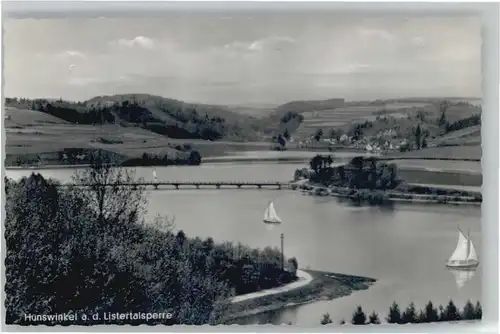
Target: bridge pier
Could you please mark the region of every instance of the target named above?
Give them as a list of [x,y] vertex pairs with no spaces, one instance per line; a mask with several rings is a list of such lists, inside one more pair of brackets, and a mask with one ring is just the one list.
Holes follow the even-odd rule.
[[259,184],[256,186],[260,189],[263,187],[261,186],[263,185]]
[[179,184],[173,184],[174,187],[175,185],[175,189],[178,190],[179,188]]
[[157,191],[159,184],[154,184],[155,191],[156,189]]
[[237,184],[237,188],[240,189],[242,186],[242,184]]
[[195,185],[197,190],[198,189],[200,188],[200,185],[198,184]]
[[216,188],[219,189],[221,188],[221,184],[216,184]]
[[281,190],[282,189],[282,185],[280,184],[278,184],[278,189]]

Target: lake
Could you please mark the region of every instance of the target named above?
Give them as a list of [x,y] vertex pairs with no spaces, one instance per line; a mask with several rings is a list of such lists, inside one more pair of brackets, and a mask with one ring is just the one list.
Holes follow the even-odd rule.
[[[464,231],[469,230],[480,259],[482,254],[480,215],[480,207],[462,206],[407,204],[395,204],[392,208],[358,207],[339,202],[334,198],[307,196],[298,191],[284,190],[214,190],[161,190],[148,192],[149,206],[147,215],[151,218],[158,214],[175,218],[175,226],[190,236],[212,237],[217,241],[238,241],[253,247],[279,246],[280,233],[284,233],[284,248],[286,257],[296,256],[299,267],[373,277],[379,281],[367,290],[354,293],[350,296],[330,301],[319,302],[284,309],[237,320],[241,324],[265,323],[270,322],[275,324],[288,323],[307,326],[317,326],[324,313],[328,312],[336,323],[343,318],[348,322],[357,304],[362,306],[366,312],[377,311],[383,320],[391,303],[396,300],[404,308],[412,300],[419,309],[430,300],[437,304],[446,304],[451,297],[461,308],[469,297],[474,303],[481,298],[481,264],[473,278],[461,288],[457,286],[454,274],[445,268],[445,262],[454,250],[457,240],[457,224]],[[289,181],[296,169],[306,164],[238,163],[215,163],[194,167],[156,167],[158,179],[168,180],[239,181]],[[276,208],[284,223],[269,231],[262,223],[264,208],[273,199]],[[69,169],[39,170],[45,177],[51,177],[68,182],[73,171]],[[34,170],[11,170],[5,171],[8,177],[17,178],[28,175]],[[137,176],[152,180],[152,168],[136,168]]]

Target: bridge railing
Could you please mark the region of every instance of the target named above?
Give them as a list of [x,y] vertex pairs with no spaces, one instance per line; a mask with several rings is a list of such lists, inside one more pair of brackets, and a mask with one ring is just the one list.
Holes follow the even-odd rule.
[[[238,186],[250,185],[259,186],[283,186],[288,184],[288,182],[270,181],[143,181],[139,182],[131,182],[116,184],[104,184],[101,186],[154,186],[165,185],[178,186],[183,185],[204,186],[202,185],[211,186],[224,185],[233,186],[231,185]],[[78,184],[72,183],[64,183],[59,186],[71,187],[69,186],[82,187],[86,187],[95,186],[95,184],[90,184],[82,183]]]

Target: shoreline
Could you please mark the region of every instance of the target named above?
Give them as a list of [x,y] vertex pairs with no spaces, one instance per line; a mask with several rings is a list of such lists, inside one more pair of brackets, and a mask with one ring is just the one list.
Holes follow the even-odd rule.
[[[410,192],[397,192],[380,190],[360,189],[356,189],[336,187],[331,188],[309,183],[307,180],[299,184],[300,181],[290,182],[290,189],[302,191],[303,193],[307,193],[312,196],[325,197],[334,197],[346,199],[350,199],[350,195],[341,192],[341,190],[357,190],[383,193],[384,197],[385,195],[384,201],[393,202],[401,202],[425,204],[438,204],[461,205],[469,205],[482,206],[482,201],[475,200],[474,196],[431,195],[429,194],[418,194]],[[471,194],[477,192],[456,189],[451,185],[444,185],[435,188],[442,190],[463,192]],[[367,199],[360,198],[361,201]],[[436,198],[428,198],[432,196]]]
[[298,279],[285,285],[274,288],[262,290],[255,292],[236,296],[231,298],[231,304],[239,303],[244,301],[263,297],[273,295],[290,291],[300,288],[311,283],[313,278],[309,273],[303,270],[298,269],[296,274]]
[[[233,156],[210,156],[208,157],[202,158],[201,165],[205,163],[213,164],[234,163],[244,162],[247,163],[263,162],[276,163],[304,163],[310,161],[311,157],[307,156],[301,157],[255,157]],[[90,166],[90,164],[43,164],[39,165],[27,165],[23,166],[11,165],[5,165],[5,168],[14,170],[19,169],[61,169],[86,168]],[[482,171],[464,170],[457,170],[444,168],[426,167],[401,167],[402,170],[415,171],[448,172],[478,175],[482,175]],[[376,158],[382,161],[405,160],[418,160],[451,161],[474,161],[471,159],[449,159],[445,158],[441,159],[419,158],[407,158],[403,159],[397,158],[387,158]],[[158,164],[160,165],[149,165],[147,166],[139,165],[121,166],[124,167],[177,167],[189,167],[193,165],[164,165]]]
[[[311,280],[308,283],[289,290],[276,293],[259,296],[229,304],[227,310],[227,314],[223,319],[223,323],[227,325],[237,324],[238,320],[263,313],[294,306],[308,304],[324,300],[331,300],[347,296],[356,291],[369,289],[377,280],[373,278],[344,274],[302,269],[303,272],[311,276]],[[271,289],[271,290],[283,288],[282,287]],[[297,283],[295,282],[289,284]]]

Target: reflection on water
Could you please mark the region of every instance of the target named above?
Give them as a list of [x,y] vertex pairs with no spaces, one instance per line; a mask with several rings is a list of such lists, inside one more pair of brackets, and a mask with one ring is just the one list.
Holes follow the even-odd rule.
[[459,269],[461,270],[455,269],[449,269],[450,272],[454,275],[457,286],[460,289],[475,276],[476,270],[477,269]]

